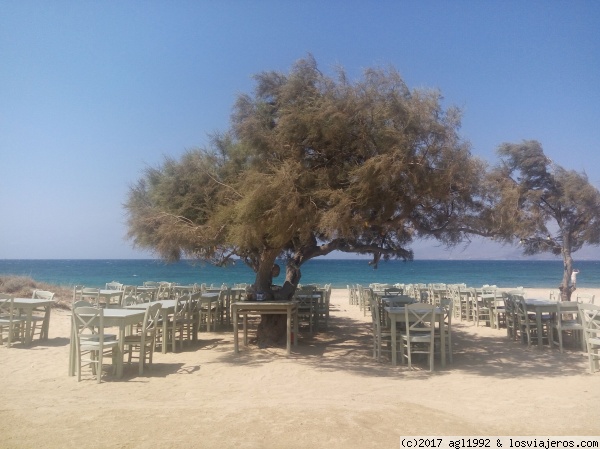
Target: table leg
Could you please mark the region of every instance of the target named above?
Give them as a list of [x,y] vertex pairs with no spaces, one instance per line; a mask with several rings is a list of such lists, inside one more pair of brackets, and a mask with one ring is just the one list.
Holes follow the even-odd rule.
[[71,323],[71,336],[70,340],[69,357],[69,370],[68,375],[70,376],[74,376],[75,372],[75,350],[76,352],[75,343],[75,336],[73,327],[73,323]]
[[211,330],[211,324],[212,310],[211,305],[212,307],[212,301],[210,298],[207,303],[207,319],[206,317],[207,323],[207,332],[210,332]]
[[287,313],[287,324],[286,328],[287,332],[286,339],[286,344],[287,354],[290,355],[291,353],[291,309],[288,308]]
[[32,320],[33,308],[28,308],[26,312],[26,319],[25,340],[25,345],[29,345],[32,343],[31,328]]
[[247,313],[243,313],[243,342],[244,346],[247,346],[248,344],[248,340],[247,336],[248,332],[248,322],[247,318],[248,314]]
[[42,326],[40,340],[48,340],[49,334],[49,323],[50,319],[51,309],[50,305],[49,305],[44,308],[46,309]]
[[543,342],[542,333],[542,312],[540,308],[536,306],[536,317],[537,331],[538,349],[542,349]]
[[439,321],[440,335],[441,353],[441,367],[445,369],[446,361],[446,350],[445,343],[446,345],[445,339],[446,341],[445,328],[445,322],[444,317],[442,312],[440,320]]
[[294,310],[294,346],[297,346],[298,344],[298,313],[297,306]]
[[[120,325],[119,328],[119,338],[118,349],[119,353],[116,358],[117,366],[117,370],[116,378],[123,378],[123,360],[125,331],[126,325]],[[100,367],[100,372],[96,375],[100,376],[102,367]]]
[[234,307],[232,311],[233,324],[234,340],[234,352],[237,353],[239,352],[238,330],[238,316],[237,309]]
[[166,355],[167,350],[168,320],[168,314],[161,311],[163,324],[162,322],[162,343],[161,352]]
[[391,339],[392,361],[392,365],[395,366],[397,365],[397,339],[396,330],[397,326],[395,317],[391,317]]

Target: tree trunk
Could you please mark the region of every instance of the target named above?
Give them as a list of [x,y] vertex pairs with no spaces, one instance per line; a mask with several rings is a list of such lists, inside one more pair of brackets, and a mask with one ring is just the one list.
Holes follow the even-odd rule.
[[561,301],[570,301],[572,293],[576,287],[571,285],[571,277],[573,269],[573,262],[571,254],[570,241],[567,234],[563,232],[563,245],[562,252],[564,269],[562,282],[559,288],[561,295]]
[[[264,293],[264,300],[268,301],[277,300],[291,300],[301,276],[299,266],[290,261],[286,267],[286,278],[283,286],[279,287],[273,286],[273,281],[271,276],[274,260],[274,258],[271,262],[265,261],[266,267],[259,267],[255,284],[256,292]],[[261,315],[261,321],[257,329],[257,344],[262,348],[277,345],[286,341],[287,319],[286,315],[277,314],[273,315]]]

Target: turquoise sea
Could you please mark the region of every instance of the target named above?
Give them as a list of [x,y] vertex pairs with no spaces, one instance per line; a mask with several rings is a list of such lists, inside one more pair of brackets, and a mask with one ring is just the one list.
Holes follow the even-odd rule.
[[[314,259],[303,265],[301,283],[331,283],[334,288],[344,288],[347,284],[392,283],[465,283],[470,286],[480,286],[484,284],[494,284],[500,287],[556,288],[561,283],[563,268],[562,261],[536,261],[530,260],[508,261],[476,261],[418,260],[410,262],[394,261],[382,262],[376,270],[369,266],[367,260],[348,260]],[[220,268],[206,264],[183,261],[169,264],[156,260],[62,260],[0,260],[0,274],[9,274],[29,276],[39,281],[65,286],[82,285],[99,287],[112,280],[131,285],[140,285],[145,281],[168,281],[182,284],[197,283],[217,284],[254,283],[254,273],[242,263]],[[579,270],[578,287],[600,288],[600,261],[581,261],[574,264]],[[277,280],[283,283],[283,272]]]

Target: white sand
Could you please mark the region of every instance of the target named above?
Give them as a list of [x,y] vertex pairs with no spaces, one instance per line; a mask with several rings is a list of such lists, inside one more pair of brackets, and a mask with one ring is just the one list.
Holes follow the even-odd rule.
[[[0,347],[0,448],[8,448],[318,448],[398,448],[401,435],[600,435],[600,373],[588,374],[586,357],[573,348],[562,354],[547,347],[540,351],[506,339],[506,331],[474,326],[470,323],[454,322],[454,364],[430,374],[424,362],[414,370],[374,361],[371,356],[370,318],[348,303],[346,290],[333,291],[330,330],[311,338],[304,333],[292,355],[286,358],[284,347],[261,350],[251,346],[235,356],[231,332],[202,333],[199,343],[178,353],[156,354],[154,366],[143,376],[137,376],[137,366],[126,366],[124,379],[114,380],[107,374],[99,386],[87,371],[82,382],[68,376],[69,311],[52,311],[49,341],[29,347]],[[548,290],[528,290],[527,297],[548,298]]]

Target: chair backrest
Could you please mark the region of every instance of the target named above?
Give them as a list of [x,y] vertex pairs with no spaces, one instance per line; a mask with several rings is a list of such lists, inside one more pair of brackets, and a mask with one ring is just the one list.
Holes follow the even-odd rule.
[[123,297],[130,296],[136,296],[137,294],[137,286],[131,285],[124,285],[122,291],[123,289]]
[[454,303],[453,299],[449,298],[444,298],[440,300],[440,308],[442,308],[444,315],[444,320],[447,325],[451,325],[453,310],[453,303]]
[[590,338],[596,338],[600,337],[600,306],[595,305],[586,303],[577,303],[578,308],[585,335],[586,341]]
[[78,300],[73,303],[72,308],[73,309],[81,307],[93,307],[93,304],[88,301],[84,300]]
[[171,298],[172,288],[170,284],[166,283],[161,283],[158,288],[157,294],[156,295],[156,299],[159,300],[166,300]]
[[149,306],[146,310],[142,327],[141,334],[145,336],[150,337],[156,332],[157,326],[160,316],[161,309],[162,307],[160,303],[156,303]]
[[14,315],[14,300],[13,296],[4,293],[0,293],[0,318],[12,320]]
[[73,295],[72,302],[75,303],[76,301],[81,300],[81,293],[84,287],[81,285],[75,285],[73,288]]
[[381,301],[379,301],[375,295],[369,297],[372,320],[373,326],[373,331],[380,334],[383,329],[387,327],[386,317],[383,309],[381,306]]
[[121,301],[121,307],[125,307],[138,304],[140,302],[137,296],[123,296],[122,300]]
[[555,322],[559,331],[565,321],[569,322],[569,326],[576,322],[580,323],[581,319],[579,317],[580,313],[578,307],[576,307],[576,303],[569,301],[560,301],[556,302],[556,308]]
[[34,290],[32,296],[33,299],[38,299],[53,300],[54,298],[55,293],[49,291],[41,290]]
[[187,294],[189,295],[184,295],[180,297],[176,300],[173,319],[174,321],[181,318],[186,318],[188,314],[191,303],[191,295]]
[[141,292],[136,294],[136,296],[138,303],[150,302],[154,300],[153,294],[149,292]]
[[407,330],[412,330],[417,331],[420,327],[421,331],[426,325],[427,329],[432,326],[429,324],[436,322],[435,314],[436,306],[432,304],[414,303],[416,304],[409,304],[404,307],[405,313],[406,326]]
[[85,287],[81,289],[80,300],[85,300],[91,302],[98,307],[99,303],[99,289],[97,288],[85,288]]
[[79,345],[80,337],[85,335],[86,337],[93,336],[97,336],[100,343],[103,341],[103,309],[92,307],[82,306],[74,308],[72,312],[73,326],[77,340],[77,345]]
[[106,283],[105,288],[111,290],[123,290],[124,284],[120,283],[116,281],[110,281],[112,282]]
[[144,287],[158,287],[159,285],[159,283],[154,281],[145,281],[143,284]]
[[578,293],[576,296],[576,302],[581,302],[590,304],[594,304],[595,295],[591,294]]
[[402,288],[394,287],[391,287],[384,289],[384,296],[401,295],[403,294],[403,290]]

